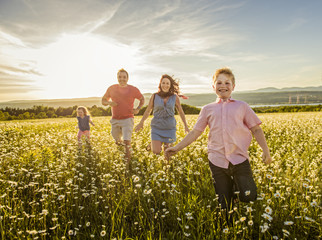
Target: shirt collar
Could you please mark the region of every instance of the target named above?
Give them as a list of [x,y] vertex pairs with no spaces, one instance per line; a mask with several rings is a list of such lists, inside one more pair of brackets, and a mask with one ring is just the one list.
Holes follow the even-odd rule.
[[[218,103],[223,103],[224,101],[220,98],[218,96],[215,102]],[[227,99],[227,103],[234,102],[235,100],[230,97],[231,98]]]

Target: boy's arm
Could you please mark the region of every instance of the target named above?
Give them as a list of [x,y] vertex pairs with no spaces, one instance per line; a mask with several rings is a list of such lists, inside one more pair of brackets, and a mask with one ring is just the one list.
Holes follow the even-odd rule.
[[140,101],[138,107],[135,109],[133,109],[133,113],[136,114],[138,114],[140,110],[144,104],[145,100],[144,96],[142,94],[142,97],[138,100]]
[[263,151],[263,156],[262,154],[263,162],[266,164],[270,164],[272,161],[272,157],[271,159],[270,153],[265,137],[264,133],[262,129],[258,124],[250,129],[253,135],[258,143],[262,149]]
[[175,154],[179,151],[181,150],[192,143],[193,142],[202,134],[202,131],[201,131],[194,129],[188,133],[183,140],[176,145],[177,146],[170,147],[165,150],[166,157],[169,157]]
[[184,112],[180,103],[179,97],[177,95],[176,98],[176,107],[178,111],[183,123],[185,127],[185,132],[188,133],[190,131],[187,124]]
[[94,126],[95,126],[92,120],[90,118],[89,122]]

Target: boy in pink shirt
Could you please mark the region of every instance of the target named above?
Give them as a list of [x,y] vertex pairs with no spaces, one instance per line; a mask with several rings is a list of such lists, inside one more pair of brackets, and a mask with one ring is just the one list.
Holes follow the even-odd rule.
[[208,157],[214,183],[215,190],[219,197],[219,202],[224,209],[231,208],[235,190],[239,191],[239,197],[241,201],[246,202],[257,200],[257,188],[254,181],[251,168],[248,159],[249,159],[248,150],[253,135],[263,151],[262,157],[265,164],[270,164],[272,160],[266,141],[264,134],[260,126],[261,122],[254,112],[247,103],[230,98],[235,86],[235,79],[232,71],[228,68],[223,68],[217,70],[213,78],[214,81],[213,86],[217,96],[216,102],[207,105],[202,108],[196,123],[192,131],[179,143],[175,146],[167,149],[166,154],[170,157],[193,142],[200,136],[207,126],[209,126],[208,149]]
[[[102,104],[105,106],[111,106],[112,110],[112,118],[110,122],[112,126],[111,133],[116,143],[116,144],[125,145],[125,150],[126,158],[129,165],[131,158],[131,138],[133,130],[134,124],[134,114],[138,114],[140,109],[144,104],[144,97],[141,93],[137,88],[133,86],[128,84],[128,73],[125,69],[120,69],[117,74],[118,84],[113,85],[108,88],[102,99]],[[139,106],[133,110],[135,98],[139,100]]]

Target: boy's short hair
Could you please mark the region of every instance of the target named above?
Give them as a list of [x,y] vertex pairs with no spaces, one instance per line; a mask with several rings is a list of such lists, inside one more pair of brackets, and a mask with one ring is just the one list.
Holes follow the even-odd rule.
[[117,77],[120,72],[125,72],[127,76],[128,80],[129,79],[129,75],[127,71],[125,69],[121,68],[117,73]]
[[215,83],[217,79],[217,77],[221,74],[225,74],[230,77],[231,77],[232,83],[235,84],[235,79],[234,74],[233,74],[231,69],[227,67],[225,67],[223,68],[217,69],[214,75],[213,76],[213,82]]

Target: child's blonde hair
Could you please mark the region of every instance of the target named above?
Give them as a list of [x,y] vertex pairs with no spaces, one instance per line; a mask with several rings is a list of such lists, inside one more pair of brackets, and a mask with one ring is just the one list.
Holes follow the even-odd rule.
[[[82,110],[84,114],[84,116],[90,115],[90,114],[86,107],[82,106],[79,106],[77,109],[77,111],[79,110]],[[78,115],[78,111],[77,113],[77,117]]]
[[234,74],[233,74],[231,69],[227,67],[222,67],[224,68],[217,69],[214,75],[213,76],[213,82],[215,83],[217,79],[217,78],[220,74],[224,74],[228,76],[229,77],[231,77],[232,82],[235,86],[235,79]]

